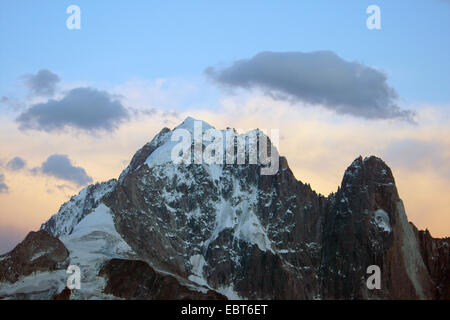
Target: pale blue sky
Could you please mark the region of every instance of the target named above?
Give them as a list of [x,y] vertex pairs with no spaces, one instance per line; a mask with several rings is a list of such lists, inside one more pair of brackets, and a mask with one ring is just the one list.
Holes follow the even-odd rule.
[[[389,76],[388,83],[395,88],[404,102],[446,104],[450,101],[450,2],[445,0],[385,1],[378,0],[330,1],[101,1],[84,0],[8,1],[0,2],[0,95],[6,95],[12,91],[22,75],[46,68],[56,73],[65,81],[83,81],[113,85],[135,78],[150,79],[171,77],[200,78],[205,68],[220,63],[228,64],[237,59],[249,58],[262,51],[301,51],[330,50],[349,61],[358,61],[385,71]],[[76,31],[66,29],[66,9],[71,3],[80,6],[82,15],[82,30]],[[366,28],[366,7],[371,4],[380,5],[382,30],[370,31]]]

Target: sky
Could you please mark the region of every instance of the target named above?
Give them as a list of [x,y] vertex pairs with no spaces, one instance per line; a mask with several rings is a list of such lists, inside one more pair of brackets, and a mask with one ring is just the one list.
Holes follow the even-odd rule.
[[[450,236],[450,160],[450,40],[450,0],[389,1],[253,1],[44,1],[0,1],[0,252],[10,250],[28,231],[37,229],[67,200],[88,184],[118,177],[136,151],[165,126],[172,128],[189,116],[202,119],[217,127],[280,129],[280,153],[286,157],[296,177],[324,195],[336,190],[348,165],[358,156],[379,155],[392,169],[410,220],[421,229],[428,228],[434,236]],[[371,4],[380,7],[381,30],[368,30],[366,22],[370,15],[365,11]],[[65,11],[71,4],[80,7],[80,29],[68,29],[66,23],[71,14]]]

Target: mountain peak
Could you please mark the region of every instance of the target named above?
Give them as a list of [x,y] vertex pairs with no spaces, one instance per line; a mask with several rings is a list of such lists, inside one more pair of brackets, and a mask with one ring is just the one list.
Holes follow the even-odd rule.
[[345,171],[344,177],[352,178],[353,180],[361,175],[364,175],[368,178],[384,178],[391,181],[388,182],[393,182],[393,177],[392,172],[388,165],[380,158],[375,156],[370,156],[363,159],[362,156],[357,157]]
[[347,198],[361,197],[364,193],[367,196],[378,194],[377,198],[380,203],[387,203],[392,195],[394,199],[399,199],[398,193],[393,175],[391,170],[383,160],[375,156],[371,156],[363,158],[359,155],[346,170],[341,183],[342,197]]
[[194,128],[196,122],[201,123],[202,127],[202,131],[204,131],[210,129],[214,129],[214,127],[208,123],[202,120],[196,119],[192,117],[188,116],[183,122],[174,128],[174,130],[179,129],[185,129],[191,132],[195,129]]
[[[135,154],[130,164],[116,180],[86,188],[68,202],[40,230],[59,238],[69,254],[68,261],[79,266],[91,282],[89,286],[82,286],[71,298],[106,298],[105,294],[133,299],[152,298],[163,288],[170,298],[179,298],[178,291],[190,298],[222,297],[253,299],[295,299],[436,298],[434,291],[441,287],[442,296],[448,289],[448,241],[432,239],[426,232],[422,235],[409,224],[390,169],[380,157],[357,157],[346,170],[341,187],[335,194],[326,198],[316,194],[310,187],[295,179],[284,158],[280,158],[281,168],[273,176],[261,175],[256,165],[178,165],[169,160],[175,142],[171,137],[177,127],[197,133],[198,120],[204,131],[214,127],[203,121],[188,117],[173,130],[164,128]],[[13,254],[0,256],[0,283],[5,275],[17,283],[12,286],[0,284],[0,297],[30,296],[22,294],[37,280],[49,275],[27,275],[43,269],[35,268],[35,261],[46,259],[50,255],[40,256],[49,247],[59,246],[54,238],[49,245],[35,251],[35,241],[25,241],[27,255],[18,261]],[[39,297],[48,298],[61,291],[66,283],[66,270],[57,264],[51,276],[65,281],[50,281],[39,293]],[[366,267],[377,264],[383,271],[381,290],[370,291],[362,279],[367,276]],[[30,268],[20,280],[7,270],[16,260]],[[421,247],[425,253],[427,268],[422,257]],[[37,240],[45,244],[44,235]],[[262,131],[255,129],[259,138]],[[62,255],[57,262],[68,257]]]

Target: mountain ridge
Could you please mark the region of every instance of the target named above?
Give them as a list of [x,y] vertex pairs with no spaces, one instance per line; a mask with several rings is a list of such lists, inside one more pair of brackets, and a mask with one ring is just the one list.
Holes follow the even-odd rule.
[[[165,161],[149,161],[156,151],[169,141],[173,129],[163,128],[154,138],[135,153],[129,165],[116,180],[88,186],[75,196],[42,226],[41,230],[64,241],[72,255],[87,236],[93,245],[101,241],[102,258],[96,256],[91,260],[69,257],[70,261],[88,265],[93,260],[96,264],[86,279],[97,284],[78,293],[74,289],[71,298],[114,298],[102,291],[105,287],[119,298],[121,289],[127,298],[150,299],[159,296],[153,291],[161,289],[149,288],[148,295],[133,296],[133,288],[113,288],[107,283],[117,283],[99,272],[101,267],[114,259],[141,260],[157,273],[173,276],[183,288],[194,288],[192,298],[212,297],[211,292],[231,298],[260,299],[449,299],[449,261],[448,238],[438,239],[416,228],[408,221],[390,169],[381,159],[374,156],[363,158],[359,155],[346,170],[341,183],[336,192],[325,197],[295,178],[285,158],[280,155],[278,172],[270,176],[260,175],[261,164],[227,165],[190,164],[181,166]],[[383,271],[381,290],[369,290],[365,284],[367,266],[377,264]],[[92,232],[76,237],[75,228],[93,214],[108,220],[106,229],[98,228],[95,221],[86,223]],[[175,129],[189,127],[195,119],[189,117]],[[12,295],[1,293],[7,285],[0,284],[0,297]]]

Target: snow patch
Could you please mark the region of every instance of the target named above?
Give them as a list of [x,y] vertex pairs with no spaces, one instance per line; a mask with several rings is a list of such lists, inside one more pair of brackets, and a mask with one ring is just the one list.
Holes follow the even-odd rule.
[[101,199],[108,194],[113,191],[117,184],[116,180],[111,180],[106,182],[88,186],[81,190],[77,196],[72,197],[69,201],[62,205],[58,213],[52,216],[46,223],[42,225],[41,229],[45,230],[54,236],[57,237],[70,234],[75,226],[96,206],[97,206]]
[[30,261],[31,262],[32,262],[36,260],[42,256],[50,252],[46,251],[40,251],[42,252],[38,252],[34,254]]
[[241,218],[235,230],[235,237],[251,243],[256,244],[261,251],[266,251],[268,250],[272,252],[271,243],[267,235],[266,231],[261,224],[260,220],[257,217],[253,210],[250,210],[243,213]]
[[206,264],[206,262],[203,256],[198,254],[195,255],[191,256],[189,261],[192,267],[191,273],[193,274],[188,277],[188,279],[200,285],[207,286],[209,285],[203,275],[203,269]]
[[179,282],[180,284],[186,287],[190,290],[193,291],[197,291],[205,294],[206,293],[208,292],[208,288],[206,288],[202,286],[197,286],[192,284],[181,282]]
[[[191,139],[194,140],[194,123],[197,121],[201,122],[191,117],[188,117],[178,126],[172,131],[167,133],[164,137],[163,143],[149,155],[145,162],[148,167],[153,167],[167,163],[172,161],[171,155],[173,149],[180,141],[172,141],[172,135],[175,130],[180,129],[188,130],[191,134]],[[201,120],[203,134],[207,129],[214,129],[214,127],[207,123]]]
[[99,270],[105,261],[115,258],[129,259],[134,257],[135,253],[116,231],[111,211],[107,206],[101,203],[94,211],[78,223],[71,234],[60,238],[70,253],[70,264],[79,266],[81,270],[81,289],[74,291],[74,298],[85,299],[102,299],[106,297],[103,293],[104,279],[98,276]]
[[385,232],[392,232],[392,229],[390,223],[389,215],[383,209],[379,209],[374,212],[373,218],[372,216],[372,221],[377,227],[381,229]]
[[[257,194],[256,190],[251,190],[247,199],[238,206],[233,206],[227,201],[223,199],[216,205],[215,212],[216,212],[215,227],[210,238],[205,243],[206,249],[211,242],[215,240],[222,231],[226,229],[233,229],[233,234],[235,238],[257,245],[261,251],[269,251],[273,252],[270,239],[268,237],[265,229],[256,215]],[[239,184],[235,183],[236,194],[240,194],[238,188]]]
[[227,297],[228,299],[233,300],[245,300],[245,298],[241,297],[234,289],[234,285],[229,285],[227,286],[223,286],[218,288],[216,291]]
[[65,270],[57,270],[59,271],[47,272],[36,272],[24,277],[12,284],[8,282],[0,283],[0,295],[6,299],[17,299],[14,295],[28,295],[30,299],[40,299],[49,300],[56,294],[60,293],[65,288],[68,274],[67,276]]

